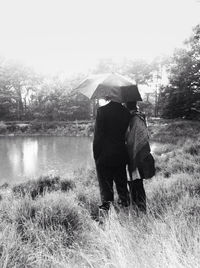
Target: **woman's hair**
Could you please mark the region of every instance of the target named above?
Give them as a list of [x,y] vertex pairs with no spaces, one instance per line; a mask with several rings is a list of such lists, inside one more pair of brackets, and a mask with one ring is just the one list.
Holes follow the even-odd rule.
[[137,111],[138,109],[136,100],[135,102],[133,101],[130,102],[126,102],[126,106],[128,110],[133,110]]

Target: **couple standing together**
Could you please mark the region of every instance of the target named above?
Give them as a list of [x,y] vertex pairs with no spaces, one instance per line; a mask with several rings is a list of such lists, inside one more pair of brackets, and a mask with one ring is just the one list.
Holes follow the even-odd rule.
[[[136,197],[135,203],[139,202],[142,204],[137,204],[144,212],[146,209],[146,202],[142,179],[153,176],[145,173],[149,172],[145,166],[148,160],[150,153],[150,148],[148,140],[148,133],[144,118],[141,114],[137,112],[137,107],[136,102],[127,102],[124,107],[121,103],[115,101],[111,101],[103,107],[98,108],[96,118],[93,145],[93,153],[95,161],[98,180],[99,181],[100,193],[102,204],[99,208],[105,210],[109,210],[111,204],[114,200],[113,181],[115,184],[119,199],[119,204],[123,207],[128,207],[130,204],[130,198],[129,191],[134,195],[134,187],[138,187],[140,184],[140,196]],[[133,181],[129,183],[129,189],[128,191],[127,180],[127,173],[126,168],[128,167],[129,178]],[[140,175],[140,179],[136,179],[137,177],[136,173],[137,169]]]

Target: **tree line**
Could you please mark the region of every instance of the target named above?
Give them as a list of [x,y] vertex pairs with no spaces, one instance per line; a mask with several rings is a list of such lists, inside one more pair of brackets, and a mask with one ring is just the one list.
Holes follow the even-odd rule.
[[[143,102],[140,103],[140,108],[150,116],[159,116],[167,118],[199,118],[200,112],[200,25],[196,25],[190,38],[185,41],[185,49],[176,49],[172,57],[170,58],[163,57],[154,59],[151,63],[141,60],[124,59],[123,62],[117,63],[110,59],[101,60],[91,72],[95,74],[109,72],[116,72],[135,80],[138,85],[147,85],[153,87],[153,92],[147,92],[143,97]],[[81,94],[72,94],[72,89],[76,87],[86,76],[85,74],[77,74],[73,76],[61,79],[59,75],[52,77],[48,77],[38,74],[30,68],[20,64],[0,58],[0,120],[54,120],[58,121],[91,119],[92,106],[91,101]],[[163,69],[167,72],[168,78],[168,85],[163,85]]]
[[81,75],[77,75],[76,77],[69,80],[66,79],[63,81],[57,76],[49,78],[38,74],[28,67],[9,61],[4,60],[2,59],[0,63],[0,120],[32,120],[36,119],[41,120],[64,120],[87,119],[89,116],[89,100],[83,96],[70,96],[71,89],[79,82],[81,81]]
[[[77,74],[71,77],[61,79],[59,75],[50,78],[38,74],[30,68],[11,61],[0,59],[0,120],[59,120],[57,121],[89,119],[91,117],[92,109],[92,103],[88,98],[80,94],[72,94],[72,90],[87,76],[83,74]],[[118,65],[111,59],[106,59],[99,62],[95,68],[91,72],[94,74],[109,72],[113,72],[114,71],[127,76],[135,80],[139,84],[146,84],[152,80],[153,73],[156,69],[156,62],[150,63],[150,64],[142,60],[137,60],[133,61],[129,60],[124,61],[122,64]]]

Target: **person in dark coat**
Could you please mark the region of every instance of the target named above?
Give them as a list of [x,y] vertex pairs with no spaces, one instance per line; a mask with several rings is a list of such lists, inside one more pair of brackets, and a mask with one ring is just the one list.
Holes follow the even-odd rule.
[[110,203],[114,201],[113,182],[115,182],[120,204],[123,206],[128,206],[129,202],[129,196],[127,186],[127,182],[126,165],[128,162],[128,155],[125,144],[125,136],[129,123],[131,117],[129,111],[120,103],[111,101],[106,105],[98,108],[96,117],[94,137],[93,144],[93,153],[96,165],[97,175],[99,183],[100,188],[100,192],[102,203],[100,207],[102,209],[108,210],[110,206]]

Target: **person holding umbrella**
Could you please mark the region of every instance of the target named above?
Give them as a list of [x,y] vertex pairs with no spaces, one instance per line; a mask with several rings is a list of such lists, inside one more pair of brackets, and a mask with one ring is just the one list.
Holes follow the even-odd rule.
[[96,117],[94,137],[93,144],[93,151],[96,167],[97,175],[99,183],[100,188],[100,192],[102,204],[99,208],[105,210],[109,210],[111,204],[114,200],[113,182],[115,182],[116,187],[119,198],[119,202],[121,206],[126,207],[129,205],[129,195],[127,185],[127,181],[126,166],[128,162],[128,156],[125,143],[125,135],[129,124],[130,118],[130,114],[128,110],[119,102],[115,99],[110,98],[112,97],[107,97],[106,99],[111,101],[103,107],[98,108]]

